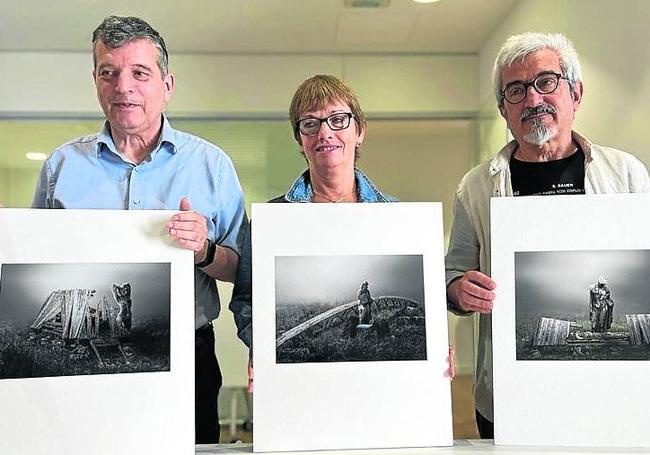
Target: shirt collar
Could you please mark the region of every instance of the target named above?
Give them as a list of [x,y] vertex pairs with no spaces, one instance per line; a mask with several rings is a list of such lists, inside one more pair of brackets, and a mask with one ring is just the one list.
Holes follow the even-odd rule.
[[[158,152],[163,144],[170,144],[169,151],[172,153],[177,153],[179,142],[176,134],[176,130],[173,129],[165,115],[163,113],[162,118],[162,126],[160,135],[157,143],[150,155],[151,159]],[[121,157],[123,156],[117,149],[110,133],[110,123],[106,119],[97,135],[96,151],[97,157],[101,153],[102,146],[106,146],[111,152]]]
[[[355,168],[355,177],[357,188],[357,194],[359,202],[389,202],[390,200],[380,192],[365,174],[360,170]],[[309,170],[307,170],[297,178],[283,198],[289,202],[300,202],[307,203],[311,202],[313,196],[313,192],[309,176]]]
[[[513,140],[505,146],[491,159],[489,167],[490,175],[494,176],[503,170],[507,166],[508,166],[512,155],[518,146],[517,140]],[[585,156],[585,164],[590,162],[594,159],[591,152],[592,146],[592,142],[587,138],[581,134],[575,131],[571,131],[572,138],[582,150]]]

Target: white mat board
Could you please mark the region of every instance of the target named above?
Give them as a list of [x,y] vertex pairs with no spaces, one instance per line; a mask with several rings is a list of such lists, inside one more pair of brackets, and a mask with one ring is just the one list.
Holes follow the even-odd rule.
[[[650,312],[650,288],[644,301],[637,290],[648,286],[649,263],[632,258],[645,257],[650,249],[650,196],[641,194],[507,198],[492,198],[492,275],[498,286],[493,315],[495,438],[497,444],[538,445],[650,447],[650,432],[646,431],[650,398],[647,392],[650,364],[647,360],[620,360],[621,356],[610,349],[596,348],[537,348],[531,359],[517,360],[516,312],[528,305],[531,311],[543,312],[539,307],[551,308],[551,317],[575,321],[588,319],[589,287],[601,275],[606,276],[615,302],[614,319],[624,319],[624,312]],[[518,273],[520,281],[518,295],[515,291]],[[643,347],[623,351],[638,353]],[[563,305],[567,309],[561,317]]]
[[[254,450],[259,451],[415,447],[452,445],[450,383],[445,375],[448,346],[443,254],[442,209],[440,203],[396,203],[392,204],[254,204],[252,220],[253,260],[253,295],[255,388],[254,397]],[[356,299],[360,283],[367,279],[374,300],[387,293],[409,293],[411,289],[402,285],[420,273],[423,297],[421,304],[392,313],[374,308],[376,321],[385,318],[394,337],[406,321],[417,322],[417,316],[407,316],[408,312],[424,311],[426,359],[416,360],[355,360],[348,356],[343,360],[276,363],[276,350],[276,303],[285,298],[302,298],[306,302],[317,301],[324,307],[332,307]],[[359,329],[356,340],[384,343],[399,342],[399,338],[380,337],[371,329]],[[295,285],[278,276],[287,263],[291,264]],[[329,336],[345,338],[343,323],[330,328]],[[407,357],[414,352],[406,349],[394,355]],[[359,273],[360,264],[368,269]],[[291,342],[302,343],[297,336]]]
[[[17,264],[59,264],[63,266],[74,264],[129,266],[133,264],[168,263],[170,330],[169,371],[0,379],[0,399],[3,411],[0,415],[0,453],[69,455],[73,454],[194,453],[194,309],[192,253],[174,246],[168,238],[163,226],[173,212],[162,211],[58,210],[0,209],[0,285],[9,286],[8,282],[2,282],[2,269]],[[134,298],[132,309],[135,322],[142,312]],[[142,292],[142,285],[155,286],[156,282],[138,283],[133,295]]]

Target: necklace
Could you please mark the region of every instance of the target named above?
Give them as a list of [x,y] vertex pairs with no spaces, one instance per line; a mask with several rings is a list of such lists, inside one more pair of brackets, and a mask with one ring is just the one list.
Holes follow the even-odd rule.
[[324,199],[329,202],[333,203],[337,203],[344,202],[350,195],[354,194],[354,187],[351,193],[344,194],[344,195],[336,199],[330,197],[324,194],[319,192],[312,188],[312,191],[315,196],[318,196]]

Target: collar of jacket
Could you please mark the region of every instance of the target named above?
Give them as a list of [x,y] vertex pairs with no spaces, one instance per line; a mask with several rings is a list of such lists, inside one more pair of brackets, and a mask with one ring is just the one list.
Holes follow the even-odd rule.
[[[490,175],[494,177],[496,175],[500,173],[509,166],[510,158],[518,146],[517,140],[513,140],[503,147],[490,162],[489,169]],[[589,163],[593,160],[592,151],[592,143],[588,138],[575,131],[571,131],[572,138],[580,147],[585,155],[585,164]]]
[[[367,176],[356,167],[354,170],[357,189],[358,202],[392,202],[389,198],[381,193]],[[284,197],[287,202],[297,202],[308,203],[312,202],[313,192],[309,176],[309,170],[306,171],[298,177]]]

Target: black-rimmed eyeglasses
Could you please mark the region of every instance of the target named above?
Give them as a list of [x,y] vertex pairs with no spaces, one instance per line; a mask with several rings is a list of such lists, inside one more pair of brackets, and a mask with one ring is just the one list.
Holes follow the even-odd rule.
[[340,113],[335,113],[324,118],[309,117],[298,120],[295,125],[298,130],[304,135],[314,135],[318,133],[323,122],[327,123],[331,130],[337,131],[345,129],[349,127],[350,121],[355,115],[350,112],[338,112]]
[[536,76],[532,81],[528,82],[517,81],[507,84],[501,92],[501,96],[511,104],[517,104],[522,102],[527,97],[528,87],[532,87],[540,94],[549,94],[554,92],[558,87],[560,79],[568,79],[557,72],[545,72]]

